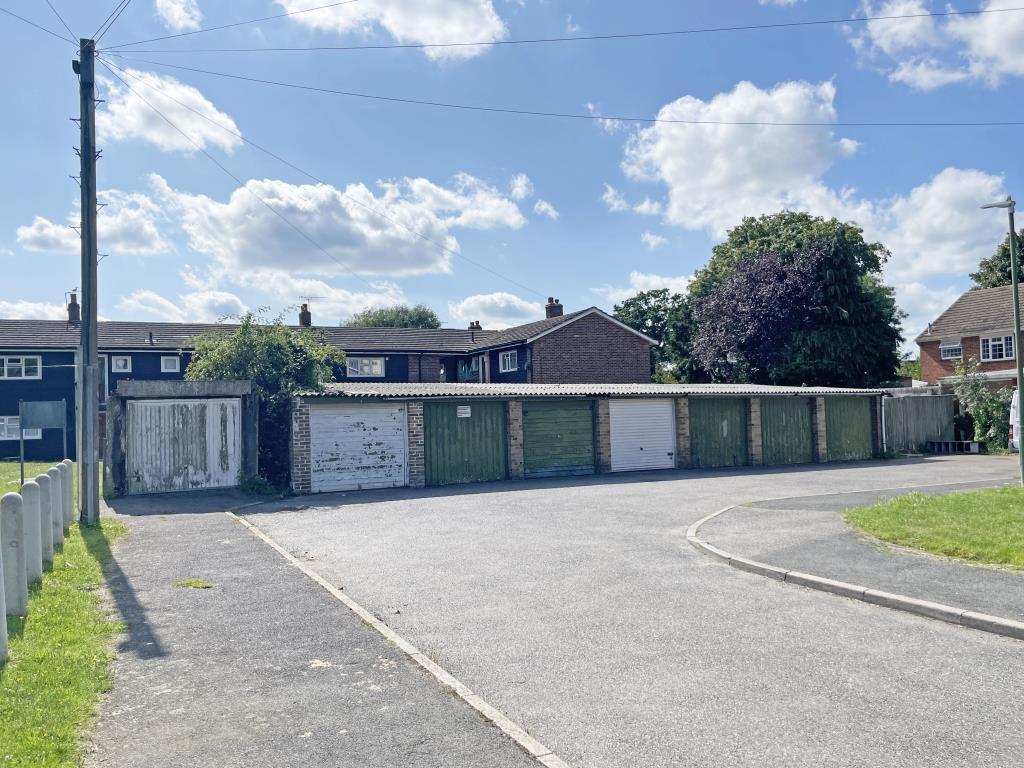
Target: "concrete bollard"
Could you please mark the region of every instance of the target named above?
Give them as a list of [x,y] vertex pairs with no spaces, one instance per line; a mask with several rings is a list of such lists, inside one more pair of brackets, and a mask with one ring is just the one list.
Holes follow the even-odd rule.
[[[4,589],[0,588],[0,667],[5,664],[8,658],[8,641],[6,615],[6,605]],[[2,547],[0,547],[0,573],[3,569],[3,556]]]
[[57,467],[53,467],[45,473],[51,478],[51,491],[50,496],[54,547],[62,545],[64,540],[63,503],[63,492],[61,472]]
[[47,474],[41,474],[34,479],[40,489],[39,496],[41,543],[42,558],[44,566],[51,565],[54,559],[53,532],[50,497],[51,493],[51,477]]
[[71,525],[75,518],[74,511],[74,467],[73,462],[69,459],[65,459],[61,463],[66,469],[66,473],[63,480],[65,524],[65,531],[69,530]]
[[22,499],[19,494],[11,492],[0,498],[0,548],[3,552],[2,572],[6,606],[6,616],[25,616],[28,611],[28,592],[22,507]]
[[32,480],[28,480],[21,486],[21,491],[23,510],[23,519],[27,578],[30,583],[41,579],[43,574],[42,546],[40,522],[40,489],[38,483]]

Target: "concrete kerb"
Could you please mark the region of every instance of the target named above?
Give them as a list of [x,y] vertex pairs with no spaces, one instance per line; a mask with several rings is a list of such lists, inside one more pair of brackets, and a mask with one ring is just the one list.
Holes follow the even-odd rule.
[[280,545],[255,525],[237,514],[242,510],[269,502],[255,502],[224,512],[227,516],[239,523],[275,550],[288,562],[342,603],[362,620],[399,649],[434,678],[440,684],[473,708],[480,716],[503,732],[512,741],[541,764],[549,768],[572,768],[569,764],[532,736],[521,726],[517,724],[424,654],[415,646],[362,606],[310,568]]
[[799,586],[849,598],[891,609],[901,611],[1011,638],[1024,640],[1024,622],[979,613],[937,603],[886,592],[810,574],[784,569],[738,556],[724,551],[699,538],[698,533],[700,528],[709,521],[741,505],[730,505],[703,518],[687,528],[686,537],[688,542],[699,551],[732,567]]

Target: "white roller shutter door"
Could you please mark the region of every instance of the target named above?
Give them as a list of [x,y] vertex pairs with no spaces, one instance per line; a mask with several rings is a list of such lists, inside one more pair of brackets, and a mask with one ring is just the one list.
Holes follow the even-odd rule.
[[311,491],[316,492],[400,487],[408,485],[407,452],[407,422],[405,405],[392,403],[310,406]]
[[674,468],[676,463],[675,426],[674,403],[672,399],[654,399],[609,400],[611,455],[611,471],[626,471]]

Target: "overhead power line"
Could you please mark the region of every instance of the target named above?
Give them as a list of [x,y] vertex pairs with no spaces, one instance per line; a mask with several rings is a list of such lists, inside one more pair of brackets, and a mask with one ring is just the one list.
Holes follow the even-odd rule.
[[358,2],[358,0],[341,0],[341,1],[302,10],[294,11],[253,19],[204,28],[127,43],[110,46],[106,51],[147,43],[179,38],[267,21],[313,12]]
[[70,28],[61,15],[57,10],[50,0],[46,0],[46,3],[61,24],[67,31],[69,35],[69,40],[73,43],[77,44],[74,32]]
[[[170,95],[164,90],[145,81],[126,70],[101,58],[100,61],[130,90],[138,95],[113,69],[155,91],[206,121],[241,140],[252,147],[319,184],[334,187],[330,183],[304,169]],[[388,215],[341,190],[337,191],[342,197],[395,226],[401,228],[425,242],[448,254],[461,259],[509,283],[538,296],[542,295],[540,292],[482,264]],[[307,236],[306,238],[338,264],[368,285],[374,286],[335,258],[332,254]],[[227,173],[241,186],[246,186],[204,150],[200,148],[211,160]],[[146,100],[148,105],[169,123],[171,122]],[[284,217],[260,198],[256,197],[279,216]],[[185,134],[171,123],[179,133]],[[198,148],[198,144],[186,136]]]
[[115,6],[104,20],[94,32],[91,39],[96,40],[101,31],[105,29],[119,11],[123,10],[123,7],[127,4],[128,0],[118,0]]
[[[983,9],[968,11],[951,10],[936,12],[882,15],[742,25],[693,28],[674,30],[528,38],[505,40],[459,42],[393,43],[352,45],[277,47],[164,49],[133,49],[133,52],[144,53],[270,52],[329,51],[358,51],[383,50],[461,48],[545,44],[671,37],[718,33],[817,27],[887,21],[973,16],[988,14],[1024,11],[1024,6],[1009,8]],[[173,35],[110,47],[107,51],[180,36]]]
[[794,121],[728,120],[663,118],[564,112],[464,104],[374,94],[265,79],[130,57],[117,54],[126,61],[148,64],[156,66],[277,87],[370,100],[410,105],[469,111],[538,117],[653,124],[786,127],[875,127],[898,128],[923,127],[1004,127],[1024,125],[1024,120],[1014,121]]
[[114,25],[130,4],[132,0],[124,0],[123,4],[113,17],[109,20],[98,34],[98,36],[94,35],[94,40],[97,45],[104,36],[105,36]]
[[[11,11],[4,8],[0,8],[0,12],[4,13],[22,22],[54,37],[64,42],[70,42],[64,36],[48,28],[27,19]],[[74,45],[78,45],[77,41],[71,41]]]

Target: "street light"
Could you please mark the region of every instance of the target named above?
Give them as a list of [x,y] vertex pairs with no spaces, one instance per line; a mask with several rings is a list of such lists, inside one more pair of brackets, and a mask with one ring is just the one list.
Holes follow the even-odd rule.
[[[1018,399],[1018,419],[1020,419],[1024,402],[1024,360],[1022,360],[1021,337],[1021,322],[1019,288],[1019,262],[1014,218],[1015,208],[1015,202],[1009,194],[1005,200],[982,205],[982,209],[1000,208],[1008,210],[1009,222],[1009,235],[1011,274],[1014,312],[1014,352],[1015,356]],[[1020,481],[1024,488],[1024,442],[1019,435],[1015,435],[1020,442],[1019,452],[1020,472]],[[1016,432],[1020,432],[1019,425],[1013,425]]]

